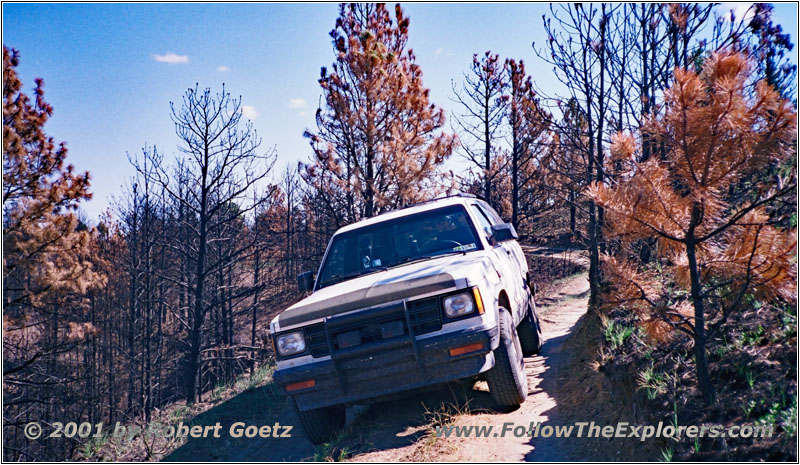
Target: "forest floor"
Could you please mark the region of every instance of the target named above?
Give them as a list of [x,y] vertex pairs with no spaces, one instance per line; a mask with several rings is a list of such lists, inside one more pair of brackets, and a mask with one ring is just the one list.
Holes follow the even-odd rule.
[[[538,288],[537,303],[545,341],[541,353],[525,359],[529,388],[527,400],[521,407],[507,414],[495,411],[485,382],[452,384],[421,392],[414,392],[392,401],[348,408],[346,428],[331,444],[316,447],[307,441],[287,400],[270,381],[271,370],[259,372],[259,378],[239,383],[227,391],[216,393],[207,402],[190,408],[182,406],[164,410],[166,421],[176,425],[179,419],[188,425],[223,425],[221,436],[174,441],[154,441],[150,444],[128,445],[131,453],[95,455],[92,459],[191,461],[334,461],[348,460],[376,462],[397,461],[593,461],[646,460],[654,458],[652,447],[623,439],[535,438],[508,433],[503,437],[437,437],[436,426],[490,426],[499,433],[507,422],[528,429],[531,423],[556,426],[592,421],[602,426],[626,419],[630,409],[611,398],[607,377],[592,367],[601,335],[596,317],[587,311],[589,288],[585,270],[587,261],[580,252],[526,247],[529,263]],[[294,425],[290,438],[232,438],[227,434],[229,426],[238,421],[251,425]]]

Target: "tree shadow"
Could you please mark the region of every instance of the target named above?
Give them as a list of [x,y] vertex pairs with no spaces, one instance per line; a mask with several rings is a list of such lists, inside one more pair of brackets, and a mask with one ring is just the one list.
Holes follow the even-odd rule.
[[[434,426],[450,415],[503,414],[495,406],[484,382],[472,383],[456,382],[401,394],[369,405],[348,408],[346,428],[330,447],[316,447],[306,439],[296,415],[286,399],[273,384],[247,391],[192,419],[190,423],[203,426],[221,423],[220,438],[191,438],[163,460],[169,461],[293,461],[339,459],[331,454],[343,451],[345,456],[380,451],[390,451],[404,448],[432,434]],[[525,359],[529,396],[545,393],[549,399],[535,415],[553,425],[564,424],[558,410],[560,385],[572,373],[563,369],[559,373],[559,366],[568,355],[564,353],[564,345],[575,329],[580,328],[587,315],[583,315],[576,323],[546,341],[540,354]],[[577,449],[572,441],[561,438],[531,438],[528,442],[533,449],[524,458],[529,461],[564,460],[568,458],[587,460],[592,459]],[[232,438],[229,433],[231,425],[237,421],[256,426],[280,424],[293,427],[289,438],[272,437]],[[566,298],[583,298],[587,292],[560,295],[554,302]],[[537,409],[536,404],[523,407]],[[406,460],[415,458],[404,457],[396,460]]]
[[[507,410],[498,409],[488,391],[485,381],[457,382],[420,391],[414,391],[387,401],[378,402],[362,408],[338,443],[338,447],[356,454],[404,448],[434,433],[434,428],[448,420],[451,415],[467,416],[487,413],[495,415],[513,414],[519,409]],[[525,367],[528,378],[528,396],[544,391],[554,398],[557,386],[547,380],[554,368],[556,361],[552,355],[558,351],[569,334],[565,334],[548,340],[541,354],[525,358]],[[394,458],[390,460],[419,460],[414,457]],[[548,410],[540,413],[548,416],[552,413]],[[460,423],[469,424],[469,420]]]
[[286,445],[293,446],[296,441],[302,438],[302,432],[292,429],[290,438],[272,437],[272,431],[269,437],[231,437],[231,427],[238,422],[242,422],[246,425],[269,426],[271,430],[278,430],[280,435],[283,431],[283,427],[275,428],[276,424],[283,426],[298,424],[287,415],[290,411],[287,405],[287,399],[274,384],[270,383],[263,386],[247,390],[182,423],[190,427],[199,425],[204,433],[208,427],[220,425],[215,434],[213,430],[209,430],[205,437],[188,437],[185,443],[161,460],[166,461],[252,461],[299,460],[306,457],[305,452],[312,447],[307,441],[302,453],[296,454],[289,453],[294,449],[284,450]]
[[[272,384],[246,391],[185,422],[189,427],[198,425],[202,427],[220,425],[218,437],[191,437],[181,446],[162,460],[167,461],[292,461],[325,460],[332,449],[344,451],[349,455],[404,448],[430,434],[437,423],[452,415],[471,415],[485,413],[498,413],[484,382],[460,381],[395,395],[379,402],[347,408],[346,428],[335,442],[335,448],[326,449],[312,444],[306,439],[295,413]],[[273,437],[231,438],[231,425],[241,421],[247,425],[292,426],[290,438]],[[542,389],[542,374],[551,369],[546,355],[526,358],[526,368],[529,378],[529,395]]]
[[[538,437],[531,437],[526,443],[532,447],[523,459],[528,462],[566,461],[571,462],[609,462],[639,460],[645,457],[653,458],[652,445],[641,442],[639,438],[620,438],[588,437],[588,425],[583,428],[582,437],[578,437],[576,422],[594,423],[600,427],[609,425],[616,426],[617,422],[624,421],[631,423],[627,412],[629,399],[617,399],[611,393],[611,387],[606,376],[593,370],[590,365],[595,358],[595,352],[601,336],[598,332],[596,316],[586,313],[562,336],[548,340],[542,354],[549,369],[547,376],[540,376],[540,388],[556,401],[554,407],[538,414],[547,418],[541,423]],[[556,426],[573,427],[570,437],[559,437],[555,432]],[[554,427],[548,437],[544,437],[543,425]],[[549,354],[562,354],[550,360]]]

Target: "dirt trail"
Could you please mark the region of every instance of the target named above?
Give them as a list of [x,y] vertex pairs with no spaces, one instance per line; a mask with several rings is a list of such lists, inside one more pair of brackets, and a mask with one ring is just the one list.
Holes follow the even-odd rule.
[[[526,358],[525,363],[529,386],[528,398],[520,408],[510,413],[500,413],[492,410],[486,382],[478,382],[475,387],[474,398],[464,407],[465,413],[457,414],[451,424],[458,426],[479,426],[492,425],[494,432],[502,431],[504,423],[512,423],[516,426],[523,425],[527,428],[531,422],[555,424],[562,424],[576,420],[560,418],[558,406],[558,381],[570,373],[569,362],[563,348],[566,339],[587,309],[589,287],[586,274],[582,273],[557,284],[554,290],[537,302],[545,343],[540,354]],[[430,433],[425,441],[419,441],[392,451],[378,451],[357,455],[353,458],[360,461],[435,460],[482,462],[495,461],[515,462],[526,461],[560,461],[580,455],[579,451],[565,443],[551,439],[523,437],[516,438],[510,432],[505,437],[471,438],[435,438]]]
[[[277,421],[284,425],[297,425],[290,438],[258,438],[233,440],[226,438],[190,441],[164,459],[171,460],[275,461],[330,460],[383,461],[556,461],[590,459],[592,451],[580,449],[579,443],[547,438],[514,437],[511,433],[502,438],[437,438],[433,433],[435,424],[473,425],[492,425],[495,431],[502,431],[504,422],[527,426],[532,422],[560,425],[582,420],[563,417],[560,413],[559,385],[576,372],[578,362],[563,345],[586,311],[589,289],[586,273],[582,272],[545,285],[537,298],[537,303],[545,341],[541,354],[525,359],[529,385],[529,396],[521,408],[509,413],[495,412],[485,381],[470,386],[463,383],[423,392],[417,392],[397,400],[348,409],[346,431],[333,446],[315,447],[306,440],[293,413],[287,408],[271,418],[260,418],[258,405],[251,405],[249,418],[224,421],[227,425],[235,421],[250,421],[255,424],[271,424]],[[526,250],[530,260],[566,260],[584,265],[586,260],[574,253],[569,257],[559,252]],[[214,408],[225,412],[227,402]],[[579,400],[569,399],[573,404]]]

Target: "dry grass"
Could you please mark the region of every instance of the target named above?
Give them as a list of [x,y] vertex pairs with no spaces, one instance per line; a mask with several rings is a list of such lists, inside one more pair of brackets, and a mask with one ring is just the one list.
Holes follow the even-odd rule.
[[[727,426],[751,424],[773,426],[774,436],[764,439],[742,438],[710,438],[661,444],[662,452],[674,460],[713,461],[727,460],[796,461],[797,457],[797,330],[795,309],[759,304],[757,309],[733,316],[721,333],[707,342],[707,351],[712,382],[717,392],[717,400],[711,407],[703,404],[696,381],[691,339],[676,335],[669,343],[655,344],[643,338],[631,337],[614,349],[611,343],[605,343],[603,361],[600,368],[604,373],[626,373],[636,381],[634,402],[642,406],[645,422],[674,421],[681,425],[721,424]],[[621,325],[636,325],[633,317],[623,312],[611,312],[609,317]]]
[[114,438],[112,425],[103,437],[90,440],[78,449],[78,455],[73,459],[84,461],[128,461],[132,462],[161,460],[175,453],[188,442],[186,438],[167,438],[161,430],[168,426],[175,426],[182,422],[190,427],[196,425],[212,425],[219,421],[224,423],[231,418],[245,418],[253,409],[254,404],[263,409],[262,414],[267,415],[284,407],[285,399],[275,388],[271,381],[273,368],[268,365],[257,369],[251,374],[243,374],[235,382],[228,386],[219,387],[203,396],[210,400],[189,405],[180,402],[153,411],[149,422],[142,418],[123,423],[127,433]]

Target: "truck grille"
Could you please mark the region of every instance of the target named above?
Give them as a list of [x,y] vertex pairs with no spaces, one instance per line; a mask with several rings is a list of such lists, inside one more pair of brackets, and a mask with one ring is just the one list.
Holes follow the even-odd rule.
[[321,357],[329,354],[329,351],[327,339],[324,323],[319,323],[305,327],[305,336],[306,342],[313,357]]
[[[338,324],[331,330],[330,339],[334,349],[338,349],[337,335],[356,330],[360,332],[361,344],[382,340],[381,325],[399,321],[402,325],[404,334],[408,334],[408,330],[404,312],[402,305],[398,305],[397,309],[376,318],[372,318],[365,321],[358,319],[351,324]],[[441,329],[442,324],[438,297],[433,297],[407,303],[411,324],[415,335],[429,333]],[[325,323],[319,323],[304,327],[306,342],[313,357],[319,357],[330,355]]]

